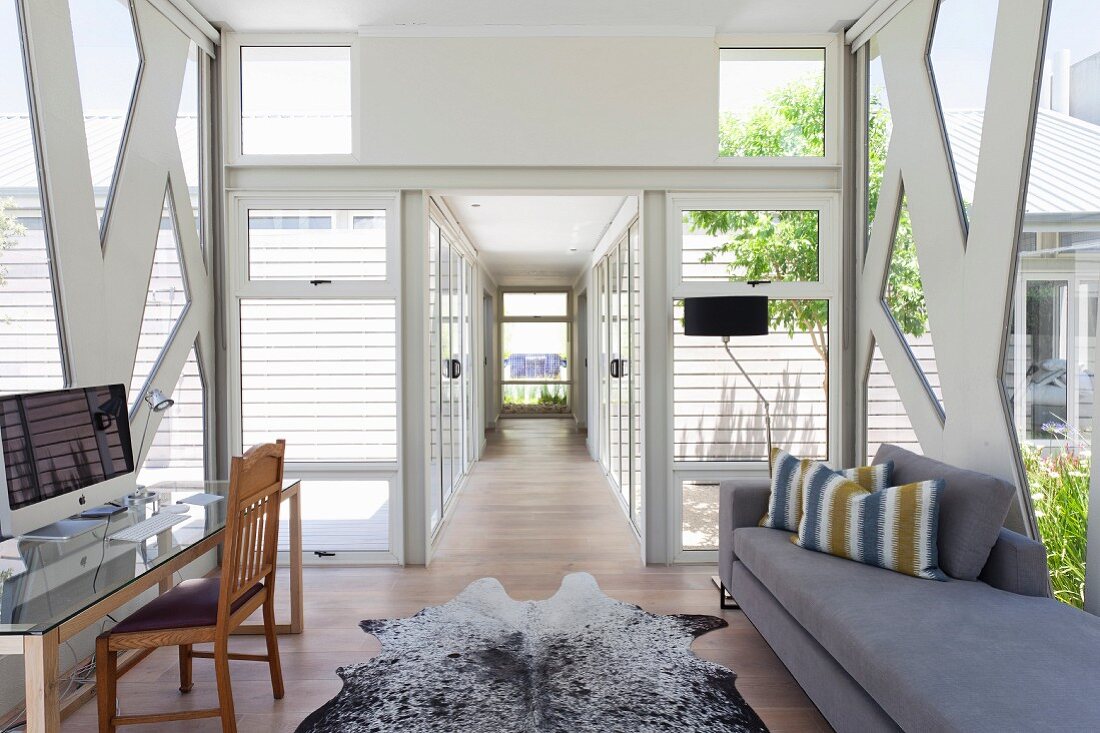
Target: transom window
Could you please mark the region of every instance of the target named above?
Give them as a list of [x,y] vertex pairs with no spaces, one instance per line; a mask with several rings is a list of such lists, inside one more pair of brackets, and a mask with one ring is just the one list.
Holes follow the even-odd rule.
[[353,150],[352,77],[351,47],[347,46],[246,46],[241,48],[241,152],[246,155],[352,154]]
[[719,91],[719,156],[724,157],[823,157],[825,153],[826,90],[825,48],[724,48],[720,50]]

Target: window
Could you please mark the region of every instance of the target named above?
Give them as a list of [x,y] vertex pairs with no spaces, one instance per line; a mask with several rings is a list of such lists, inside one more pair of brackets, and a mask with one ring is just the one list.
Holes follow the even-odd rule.
[[503,317],[530,317],[534,318],[549,317],[563,317],[568,315],[568,294],[564,292],[527,293],[515,292],[504,292],[503,297]]
[[120,159],[137,81],[141,72],[142,60],[129,0],[70,0],[69,4],[80,89],[95,197],[102,228]]
[[346,46],[247,46],[241,48],[241,152],[246,155],[352,154],[353,150],[352,79],[351,48]]
[[291,211],[249,210],[248,215],[248,251],[249,279],[254,280],[385,280],[387,276],[387,236],[385,211]]
[[242,428],[245,445],[281,438],[286,438],[288,463],[332,463],[397,461],[396,344],[396,303],[393,299],[364,301],[348,300],[245,299],[240,305],[242,405]]
[[206,58],[193,41],[189,45],[189,49],[177,115],[176,130],[183,162],[186,181],[197,233],[201,244],[205,247],[205,238],[202,226],[202,212],[203,204],[202,181],[205,176],[205,137],[202,132],[203,120],[200,110],[202,102],[200,79],[200,63],[205,64]]
[[903,193],[897,216],[886,284],[883,294],[883,302],[907,348],[939,410],[943,412],[941,392],[932,332],[919,264],[919,259],[906,199]]
[[131,409],[140,402],[163,351],[169,343],[177,325],[181,321],[190,301],[182,267],[178,240],[173,224],[173,214],[169,189],[165,196],[162,215],[155,245],[154,255],[129,393]]
[[811,282],[819,280],[819,242],[820,230],[819,211],[809,210],[767,211],[734,210],[682,210],[683,225],[681,255],[682,281],[736,281],[757,280]]
[[1100,297],[1100,150],[1100,75],[1100,37],[1084,30],[1100,26],[1100,7],[1095,3],[1052,0],[1022,229],[1018,251],[1017,280],[1002,376],[1007,400],[1012,411],[1038,530],[1046,547],[1054,597],[1077,607],[1083,606],[1088,502],[1092,457],[1095,453],[1096,343]]
[[825,153],[825,50],[821,48],[793,48],[771,49],[726,48],[720,50],[719,135],[719,154],[723,157],[823,157]]
[[878,49],[877,38],[872,37],[868,46],[869,59],[868,63],[866,148],[867,154],[866,169],[868,236],[877,212],[879,197],[885,172],[886,159],[892,130],[892,119],[881,56]]
[[968,220],[970,207],[973,201],[978,157],[982,137],[987,87],[989,80],[999,0],[940,0],[929,55],[929,61],[942,114],[960,198],[959,202],[964,222]]
[[719,502],[718,497],[719,483],[713,481],[693,480],[681,481],[682,508],[681,517],[681,546],[684,551],[714,551],[718,549],[718,520]]
[[15,2],[1,2],[0,7],[0,107],[4,112],[0,119],[0,174],[0,340],[0,394],[58,389],[64,385],[62,358],[51,276],[50,252],[43,220],[43,211],[33,127],[29,111],[20,33]]
[[173,388],[164,387],[175,403],[158,417],[160,422],[156,433],[153,437],[147,455],[138,472],[138,482],[147,485],[163,481],[201,481],[205,479],[205,384],[196,349],[192,347],[180,378]]
[[[771,334],[764,336],[732,339],[729,347],[771,404],[774,443],[803,458],[828,458],[829,378],[829,301],[780,299],[770,301]],[[767,461],[764,414],[760,402],[727,354],[719,338],[683,336],[682,303],[677,303],[674,310],[673,390],[674,460],[687,462],[710,461]]]
[[[394,561],[398,553],[391,546],[391,529],[400,519],[391,515],[391,500],[400,485],[401,438],[399,427],[400,357],[400,271],[395,224],[399,212],[396,196],[330,197],[318,208],[316,194],[282,194],[276,195],[234,195],[232,208],[238,233],[229,263],[234,302],[229,310],[231,347],[239,357],[229,364],[239,410],[232,424],[234,449],[280,438],[287,440],[287,476],[302,480],[303,543],[308,552],[387,553],[384,557],[340,555],[343,561]],[[285,524],[279,537],[282,548],[289,547]]]
[[887,443],[898,445],[918,454],[923,452],[893,378],[877,345],[873,349],[867,380],[866,401],[867,461],[872,461],[882,443]]

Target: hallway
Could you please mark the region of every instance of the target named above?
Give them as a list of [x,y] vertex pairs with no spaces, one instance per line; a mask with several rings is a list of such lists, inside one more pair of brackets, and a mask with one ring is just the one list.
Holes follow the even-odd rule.
[[[233,663],[234,691],[241,733],[290,733],[305,716],[340,690],[336,667],[368,660],[380,646],[356,627],[360,619],[409,616],[426,606],[446,602],[473,580],[492,575],[501,581],[514,599],[542,599],[553,595],[565,573],[583,571],[593,574],[606,594],[654,612],[722,615],[731,625],[702,637],[693,647],[700,657],[728,666],[738,674],[737,687],[774,733],[826,731],[828,727],[790,675],[740,611],[719,611],[711,566],[647,567],[640,562],[638,545],[622,510],[571,419],[515,418],[499,420],[497,431],[490,432],[484,458],[473,467],[430,568],[306,568],[306,629],[302,635],[279,638],[288,693],[282,701],[272,701],[264,664]],[[196,664],[196,689],[188,696],[177,695],[176,650],[161,648],[121,680],[119,695],[123,711],[132,712],[158,707],[203,707],[214,703],[213,669]],[[185,724],[130,727],[128,733],[221,730],[215,720],[200,720]],[[95,702],[85,705],[63,725],[65,733],[95,731]],[[261,638],[236,638],[234,650],[261,650]]]

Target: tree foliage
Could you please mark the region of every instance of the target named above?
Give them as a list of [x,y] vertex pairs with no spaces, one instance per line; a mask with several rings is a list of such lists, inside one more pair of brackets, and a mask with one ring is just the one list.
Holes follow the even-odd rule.
[[[722,239],[706,251],[701,259],[703,263],[725,262],[730,280],[817,281],[819,276],[819,218],[816,211],[685,211],[686,230]],[[824,155],[824,81],[819,77],[807,77],[777,90],[743,119],[727,113],[720,121],[720,151],[723,156],[765,157],[820,156]],[[904,204],[899,212],[891,265],[883,298],[904,334],[920,337],[927,329],[927,315],[909,216]],[[828,304],[821,300],[773,300],[769,306],[773,330],[808,333],[820,357],[828,362]],[[877,209],[890,133],[890,112],[877,97],[872,97],[868,122],[868,207],[870,219]]]
[[[0,199],[0,252],[9,249],[14,246],[16,238],[25,235],[25,227],[13,217],[5,212],[15,204],[11,199]],[[5,285],[7,272],[6,267],[0,264],[0,286]]]

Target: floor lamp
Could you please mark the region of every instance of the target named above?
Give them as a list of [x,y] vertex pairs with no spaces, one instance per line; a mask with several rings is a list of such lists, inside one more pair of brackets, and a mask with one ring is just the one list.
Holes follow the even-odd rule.
[[[770,404],[732,352],[729,343],[731,337],[768,335],[769,331],[769,315],[768,298],[764,296],[722,296],[718,297],[697,297],[684,299],[684,334],[688,336],[714,336],[721,337],[727,353],[756,394],[764,408],[769,472],[771,466],[772,436]],[[736,609],[740,607],[719,576],[711,577],[719,592],[720,607],[724,609]]]
[[769,308],[767,296],[722,296],[718,297],[696,297],[684,299],[684,334],[688,336],[714,336],[721,337],[727,353],[756,394],[764,408],[768,460],[770,465],[772,450],[772,429],[769,403],[733,353],[729,344],[731,337],[769,335]]

